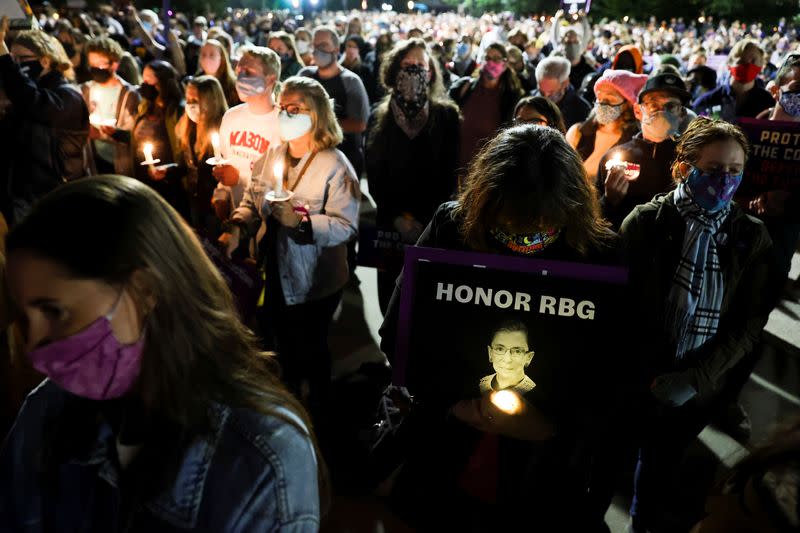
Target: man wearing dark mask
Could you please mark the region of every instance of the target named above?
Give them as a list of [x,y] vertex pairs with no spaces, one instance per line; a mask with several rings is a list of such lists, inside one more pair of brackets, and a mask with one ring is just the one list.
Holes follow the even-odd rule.
[[337,61],[340,47],[340,40],[335,28],[320,26],[314,30],[313,42],[315,66],[303,68],[297,75],[314,78],[323,86],[328,94],[334,101],[334,111],[344,134],[344,140],[339,148],[347,157],[356,171],[356,175],[360,177],[364,167],[364,157],[362,135],[366,128],[369,115],[369,100],[364,84],[357,75],[341,66]]
[[[635,206],[646,203],[657,194],[669,191],[675,186],[670,168],[675,156],[680,124],[687,112],[684,106],[688,104],[690,95],[682,79],[674,73],[664,72],[650,77],[638,97],[638,105],[634,106],[634,112],[641,123],[642,131],[628,142],[613,148],[600,160],[597,183],[604,215],[612,223],[613,229],[618,230],[622,222]],[[626,170],[625,162],[639,166],[638,177],[630,166]]]
[[730,73],[730,81],[702,95],[693,102],[692,107],[697,114],[719,118],[732,123],[741,117],[754,118],[765,110],[773,106],[774,101],[769,92],[756,84],[756,80],[765,62],[765,52],[755,40],[745,39],[736,43],[729,55],[728,66]]
[[591,110],[591,105],[578,94],[570,82],[570,74],[571,66],[568,60],[562,57],[553,56],[544,59],[537,64],[535,76],[538,89],[534,92],[534,96],[543,96],[557,105],[564,119],[565,127],[569,129],[572,125],[586,120]]
[[580,34],[574,29],[567,30],[562,37],[560,34],[561,24],[565,17],[563,10],[559,10],[556,14],[552,27],[551,43],[559,43],[560,52],[569,60],[571,65],[570,76],[570,83],[576,88],[580,88],[587,76],[594,73],[595,69],[587,60],[584,53],[591,37],[591,28],[584,12],[568,16],[569,22],[581,23],[582,30]]
[[90,145],[94,170],[99,174],[115,174],[127,176],[134,176],[133,161],[131,154],[131,131],[133,127],[141,98],[136,89],[116,74],[123,51],[121,46],[115,41],[107,37],[99,37],[89,41],[86,46],[88,63],[92,80],[81,85],[81,92],[90,113],[90,125],[89,134],[92,141]]
[[11,156],[4,164],[6,174],[2,183],[1,208],[10,225],[24,217],[34,202],[65,181],[85,176],[87,171],[84,164],[83,150],[88,138],[88,110],[80,94],[72,88],[64,75],[72,66],[56,39],[39,30],[24,31],[17,34],[10,51],[5,42],[9,20],[4,16],[0,22],[0,82],[12,106],[6,119],[10,121],[8,131],[14,133],[2,144]]

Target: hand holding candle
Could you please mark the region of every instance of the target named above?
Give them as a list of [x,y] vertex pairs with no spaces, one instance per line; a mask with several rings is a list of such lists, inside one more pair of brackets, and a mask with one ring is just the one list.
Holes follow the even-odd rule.
[[145,142],[143,146],[143,151],[145,159],[141,164],[143,166],[152,166],[161,161],[158,159],[153,159],[153,144],[149,142]]
[[605,164],[605,168],[607,172],[611,172],[615,168],[620,168],[623,170],[625,178],[631,181],[637,179],[640,173],[640,165],[622,160],[620,152],[616,152]]

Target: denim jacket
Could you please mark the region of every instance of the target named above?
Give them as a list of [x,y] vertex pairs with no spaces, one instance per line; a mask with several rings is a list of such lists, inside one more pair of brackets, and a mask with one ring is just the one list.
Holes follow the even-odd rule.
[[[145,525],[149,533],[187,531],[220,532],[315,532],[319,525],[319,496],[315,452],[308,436],[286,421],[247,410],[216,404],[211,407],[213,425],[209,435],[195,439],[184,452],[173,483],[136,510],[134,518],[138,530]],[[58,465],[57,488],[42,482],[40,459],[46,421],[56,418],[73,396],[46,380],[27,399],[0,453],[0,532],[97,531],[96,515],[107,510],[97,508],[92,493],[99,480],[105,481],[111,493],[118,495],[119,471],[108,444],[114,442],[110,427],[103,424],[94,443],[81,457],[71,457]],[[302,422],[293,413],[280,409],[281,413],[302,427]]]
[[[294,189],[293,205],[307,207],[310,217],[313,239],[310,243],[297,238],[293,231],[284,227],[279,228],[277,236],[278,267],[283,294],[288,306],[322,299],[344,287],[349,277],[346,246],[357,234],[360,193],[358,181],[352,166],[343,153],[334,148],[319,152],[308,167],[300,182]],[[288,142],[268,151],[254,163],[251,181],[241,203],[232,216],[232,220],[244,226],[258,241],[266,230],[263,223],[271,214],[270,202],[265,201],[266,194],[275,188],[275,180],[272,170],[276,160],[284,157]],[[293,185],[310,157],[310,152],[302,158],[296,167],[288,171],[288,182]]]

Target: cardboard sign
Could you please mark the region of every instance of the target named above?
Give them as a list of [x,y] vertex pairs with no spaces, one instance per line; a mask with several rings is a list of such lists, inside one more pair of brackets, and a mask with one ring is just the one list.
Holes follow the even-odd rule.
[[742,183],[737,194],[744,196],[754,196],[760,193],[772,190],[800,190],[800,123],[742,118],[738,122],[751,143],[751,151],[746,166]]
[[627,269],[620,268],[413,247],[408,247],[406,253],[396,356],[393,362],[395,384],[407,386],[410,392],[427,403],[446,407],[462,400],[501,390],[513,390],[527,399],[531,395],[551,399],[565,394],[566,380],[571,380],[570,394],[580,395],[610,384],[620,345],[618,336],[608,334],[616,330],[624,314],[622,293],[627,282]]

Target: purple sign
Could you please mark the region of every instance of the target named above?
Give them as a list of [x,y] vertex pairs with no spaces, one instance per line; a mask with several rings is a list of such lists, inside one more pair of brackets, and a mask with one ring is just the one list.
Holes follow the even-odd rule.
[[616,342],[607,332],[613,331],[624,313],[624,293],[628,274],[626,268],[414,247],[408,247],[406,251],[394,367],[394,384],[407,386],[410,392],[434,403],[449,404],[492,390],[511,388],[510,381],[516,381],[515,389],[524,394],[534,382],[544,387],[554,379],[551,374],[579,363],[585,370],[601,363],[597,356],[606,352],[604,343]]
[[751,143],[751,149],[740,188],[737,195],[743,197],[751,197],[770,190],[800,190],[800,123],[743,118],[737,121]]

